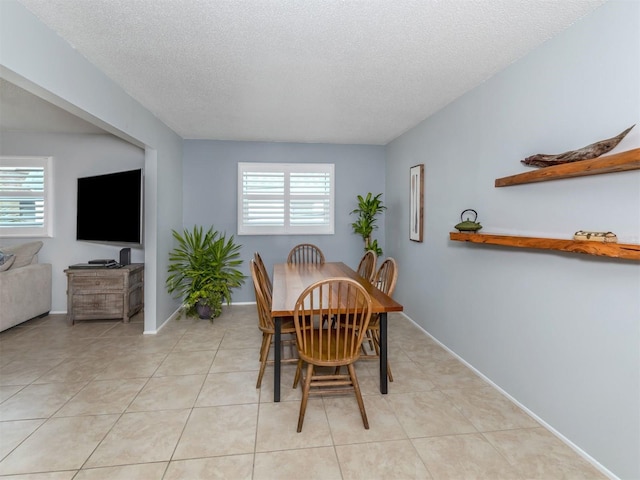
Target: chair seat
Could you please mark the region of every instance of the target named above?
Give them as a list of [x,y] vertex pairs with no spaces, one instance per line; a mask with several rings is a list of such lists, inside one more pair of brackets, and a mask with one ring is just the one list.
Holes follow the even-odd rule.
[[[281,330],[281,353],[281,364],[298,363],[299,358],[296,346],[295,331],[295,327],[293,317],[287,317],[282,319]],[[263,334],[263,345],[261,349],[260,358],[261,363],[272,365],[274,360],[269,357],[269,350],[274,344],[275,332],[275,328],[267,328],[259,327]],[[260,388],[259,383],[256,388]]]
[[[293,317],[283,317],[281,321],[281,334],[291,333],[295,334],[295,327]],[[259,324],[259,329],[264,333],[275,334],[275,325],[265,326]]]
[[356,354],[352,357],[346,357],[340,354],[345,351],[351,351],[353,346],[358,341],[357,334],[353,335],[353,331],[342,328],[333,328],[322,331],[318,329],[311,332],[310,343],[304,348],[298,347],[299,356],[304,361],[313,361],[314,365],[325,366],[340,366],[352,363],[360,356],[358,350],[355,350]]

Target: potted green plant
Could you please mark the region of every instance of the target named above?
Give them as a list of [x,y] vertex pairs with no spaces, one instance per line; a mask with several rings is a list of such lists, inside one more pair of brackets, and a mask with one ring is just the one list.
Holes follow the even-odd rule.
[[215,318],[221,314],[223,301],[230,305],[232,288],[240,287],[246,278],[238,268],[244,261],[239,258],[241,246],[235,243],[233,235],[228,238],[211,227],[204,233],[202,226],[194,226],[191,230],[185,229],[181,234],[173,229],[172,233],[177,245],[171,252],[169,256],[168,276],[166,282],[168,292],[182,299],[188,316],[197,314],[202,318]]
[[199,290],[195,290],[190,293],[184,303],[188,313],[197,313],[198,317],[202,319],[212,319],[218,317],[222,312],[222,304],[224,297],[223,289],[219,286],[212,283],[206,285]]
[[381,200],[382,193],[374,195],[370,192],[364,197],[358,194],[358,208],[354,209],[350,214],[357,214],[358,218],[352,225],[354,233],[360,235],[363,239],[365,244],[364,251],[373,250],[378,257],[382,256],[383,252],[376,240],[372,238],[373,230],[378,228],[377,221],[377,216],[386,209]]

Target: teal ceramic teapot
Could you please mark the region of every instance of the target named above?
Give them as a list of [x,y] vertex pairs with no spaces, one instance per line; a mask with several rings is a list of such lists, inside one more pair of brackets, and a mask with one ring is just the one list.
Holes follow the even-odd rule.
[[[477,218],[477,212],[472,209],[465,209],[461,214],[461,222],[454,226],[459,232],[475,232],[481,229],[482,227],[480,223],[476,222]],[[471,220],[470,214],[465,221],[464,215],[468,212],[473,213],[473,220]]]

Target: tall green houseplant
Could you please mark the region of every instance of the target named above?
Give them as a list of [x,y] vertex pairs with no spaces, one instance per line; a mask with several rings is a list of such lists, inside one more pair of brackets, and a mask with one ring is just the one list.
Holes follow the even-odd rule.
[[372,238],[373,230],[378,229],[377,220],[378,215],[386,209],[381,199],[382,193],[374,195],[370,192],[364,197],[358,194],[358,208],[354,209],[350,214],[357,214],[358,218],[352,225],[354,233],[360,235],[363,239],[365,252],[369,250],[373,250],[377,256],[382,256],[383,252],[376,240]]
[[[238,268],[243,261],[240,257],[241,245],[235,244],[233,235],[228,238],[211,227],[204,233],[202,226],[194,226],[191,230],[185,229],[181,234],[173,229],[172,233],[177,245],[171,252],[169,256],[168,276],[166,282],[166,286],[169,293],[181,298],[189,315],[195,314],[198,307],[209,307],[211,319],[220,315],[222,311],[222,302],[231,303],[231,295],[232,289],[240,287],[245,281],[245,277]],[[207,318],[206,314],[200,314],[201,317]]]

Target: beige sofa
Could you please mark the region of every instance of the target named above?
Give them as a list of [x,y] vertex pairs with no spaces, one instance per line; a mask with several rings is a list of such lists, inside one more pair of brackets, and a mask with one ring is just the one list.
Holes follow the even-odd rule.
[[0,246],[0,332],[32,318],[45,315],[51,310],[52,276],[52,265],[38,263],[38,253],[43,245],[41,241],[36,241],[17,245],[5,246]]

